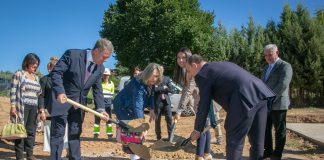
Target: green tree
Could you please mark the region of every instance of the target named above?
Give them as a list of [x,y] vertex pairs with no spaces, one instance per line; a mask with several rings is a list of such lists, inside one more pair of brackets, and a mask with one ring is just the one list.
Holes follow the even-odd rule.
[[271,21],[268,21],[266,26],[264,30],[265,44],[265,45],[268,44],[277,44],[277,45],[279,44],[278,33],[278,29],[276,24],[273,20],[269,20]]
[[228,37],[226,29],[221,23],[220,21],[215,29],[215,31],[211,38],[211,41],[209,41],[210,45],[209,43],[209,50],[204,53],[204,58],[208,60],[209,61],[222,61],[227,60],[227,55],[229,54],[230,50],[230,46]]
[[320,91],[323,86],[321,79],[323,73],[322,56],[322,46],[323,42],[319,36],[322,32],[318,26],[314,21],[315,19],[311,18],[309,13],[306,8],[299,4],[296,9],[296,11],[292,11],[288,5],[285,6],[281,17],[281,22],[279,25],[280,49],[282,54],[281,57],[291,63],[293,67],[294,73],[292,81],[292,86],[296,104],[300,106],[306,104],[315,105],[319,104]]
[[117,0],[116,4],[110,5],[108,9],[105,13],[101,31],[100,32],[101,36],[110,39],[113,43],[115,47],[116,57],[120,64],[121,65],[130,68],[137,66],[143,68],[150,62],[156,62],[164,65],[167,72],[170,72],[174,66],[176,58],[175,57],[176,52],[182,47],[186,46],[193,50],[193,52],[205,53],[212,50],[210,44],[213,40],[212,35],[214,32],[213,23],[214,15],[209,12],[202,11],[198,2],[198,0],[180,0],[176,1],[170,0]]
[[231,31],[231,32],[229,36],[230,42],[229,42],[231,47],[230,49],[230,53],[228,56],[229,61],[231,61],[239,65],[244,68],[248,68],[248,66],[246,63],[246,55],[245,55],[247,48],[248,45],[244,35],[241,31],[235,28]]

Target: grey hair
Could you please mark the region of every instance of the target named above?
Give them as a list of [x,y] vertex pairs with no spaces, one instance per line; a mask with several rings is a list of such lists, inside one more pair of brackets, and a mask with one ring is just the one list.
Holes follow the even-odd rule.
[[101,54],[106,50],[111,51],[109,52],[113,52],[114,48],[111,42],[110,40],[109,42],[109,40],[105,38],[100,38],[102,39],[97,40],[94,47],[93,46],[93,50],[96,49],[98,49]]
[[278,48],[276,44],[269,44],[264,47],[264,51],[269,50],[272,52],[274,52],[278,51]]
[[147,86],[149,78],[152,76],[155,69],[159,72],[160,75],[157,81],[157,85],[158,84],[162,81],[163,71],[162,67],[159,64],[155,63],[150,63],[141,73],[139,76],[139,79],[143,80],[143,81]]

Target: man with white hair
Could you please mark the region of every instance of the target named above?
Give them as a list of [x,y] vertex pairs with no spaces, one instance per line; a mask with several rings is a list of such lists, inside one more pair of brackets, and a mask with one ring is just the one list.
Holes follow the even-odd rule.
[[50,160],[60,160],[63,147],[63,136],[64,138],[66,124],[68,124],[69,159],[81,160],[80,137],[82,130],[82,125],[84,117],[84,111],[77,107],[66,103],[67,99],[68,98],[84,105],[86,105],[86,98],[90,88],[92,88],[95,106],[97,106],[97,111],[105,115],[101,120],[108,121],[109,117],[104,108],[104,100],[102,91],[101,78],[104,71],[103,63],[110,57],[113,51],[113,44],[108,40],[104,38],[98,40],[92,50],[88,49],[87,50],[79,49],[70,49],[66,51],[57,63],[51,73],[52,88],[49,111],[52,117],[50,141],[51,151]]
[[[267,121],[265,137],[265,144],[264,158],[271,157],[271,159],[281,159],[285,144],[286,140],[286,116],[288,108],[290,104],[289,95],[289,85],[291,81],[293,72],[291,65],[287,62],[286,62],[279,58],[279,54],[278,47],[274,44],[267,44],[264,49],[264,53],[265,59],[268,64],[264,69],[263,73],[261,77],[265,84],[276,93],[276,97],[273,103],[272,108],[268,114]],[[275,132],[275,147],[273,151],[272,132],[272,126],[274,126]]]

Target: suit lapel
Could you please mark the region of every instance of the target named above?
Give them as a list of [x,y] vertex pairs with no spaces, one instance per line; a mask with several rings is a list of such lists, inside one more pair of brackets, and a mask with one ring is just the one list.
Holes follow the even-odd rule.
[[261,77],[264,82],[268,81],[265,79],[266,72],[269,66],[268,64],[267,67],[264,68],[263,72],[262,77]]
[[80,80],[81,82],[81,86],[83,86],[84,82],[85,74],[86,62],[87,56],[86,58],[86,53],[87,53],[85,49],[84,52],[80,54],[81,57],[79,63],[81,74],[81,78],[80,76],[81,80]]

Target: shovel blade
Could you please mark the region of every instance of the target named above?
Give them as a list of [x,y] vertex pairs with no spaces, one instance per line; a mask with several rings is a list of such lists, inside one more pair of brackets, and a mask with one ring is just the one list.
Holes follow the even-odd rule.
[[173,142],[176,125],[176,122],[174,122],[171,127],[171,132],[169,142]]
[[185,146],[192,140],[189,138],[185,139],[180,145],[181,146]]
[[143,145],[139,144],[129,143],[131,144],[128,144],[129,147],[132,152],[140,157],[144,159],[149,160],[151,157],[149,148]]

